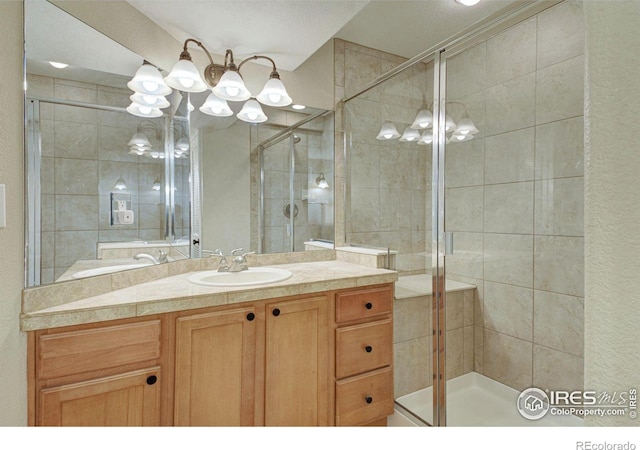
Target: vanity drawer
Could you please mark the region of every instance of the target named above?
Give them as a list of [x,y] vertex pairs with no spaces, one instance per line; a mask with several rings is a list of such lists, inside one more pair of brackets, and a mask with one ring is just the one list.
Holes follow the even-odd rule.
[[336,382],[336,426],[354,426],[368,423],[376,419],[393,414],[393,377],[391,368],[385,368],[376,371],[342,380]]
[[146,361],[155,360],[160,357],[161,349],[160,343],[161,327],[161,320],[151,320],[140,323],[110,326],[77,331],[40,335],[38,341],[37,365],[38,369],[38,378],[47,379],[116,367]]
[[392,365],[393,328],[391,319],[384,320],[340,328],[336,330],[336,378],[342,378],[382,367]]
[[392,310],[393,291],[391,286],[367,289],[349,292],[338,293],[336,296],[336,323],[345,322],[355,320],[360,320],[381,315],[390,314]]

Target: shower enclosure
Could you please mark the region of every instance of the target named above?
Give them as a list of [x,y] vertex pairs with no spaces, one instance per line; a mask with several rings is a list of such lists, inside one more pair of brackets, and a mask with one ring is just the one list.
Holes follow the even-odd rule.
[[[527,417],[517,396],[528,388],[578,390],[583,388],[583,62],[583,30],[580,3],[565,1],[553,5],[528,4],[506,16],[493,18],[410,60],[344,43],[344,85],[347,92],[357,92],[344,99],[343,107],[347,164],[345,242],[397,249],[396,266],[400,276],[396,286],[394,313],[395,392],[396,410],[416,423],[432,425],[580,425],[580,417],[547,415],[534,421]],[[377,80],[362,88],[362,72]]]

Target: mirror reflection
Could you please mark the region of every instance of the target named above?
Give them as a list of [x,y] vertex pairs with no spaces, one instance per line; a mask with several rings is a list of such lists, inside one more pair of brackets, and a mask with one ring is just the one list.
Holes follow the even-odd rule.
[[200,251],[219,249],[226,253],[238,247],[258,253],[299,251],[316,248],[333,248],[333,113],[308,107],[301,111],[291,108],[261,107],[269,120],[258,124],[245,123],[236,117],[244,103],[229,102],[231,117],[215,117],[199,111],[211,90],[195,94],[174,89],[167,99],[170,103],[159,117],[145,117],[130,110],[132,91],[127,85],[144,62],[144,55],[137,55],[48,2],[41,0],[26,0],[25,11],[27,106],[27,167],[28,173],[27,286],[33,286],[134,268],[204,254]]

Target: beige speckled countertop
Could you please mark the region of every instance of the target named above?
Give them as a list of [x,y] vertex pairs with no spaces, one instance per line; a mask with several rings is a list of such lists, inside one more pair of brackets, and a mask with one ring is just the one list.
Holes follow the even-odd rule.
[[148,315],[184,310],[267,299],[384,283],[395,282],[398,277],[397,272],[369,267],[336,260],[273,265],[271,266],[290,270],[293,274],[289,279],[271,284],[240,287],[212,287],[197,285],[189,282],[188,277],[194,272],[188,272],[166,277],[101,294],[80,299],[57,305],[23,313],[20,320],[21,330],[26,331]]

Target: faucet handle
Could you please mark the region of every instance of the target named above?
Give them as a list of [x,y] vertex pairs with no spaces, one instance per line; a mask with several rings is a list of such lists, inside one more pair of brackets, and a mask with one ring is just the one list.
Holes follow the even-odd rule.
[[234,256],[238,256],[242,251],[243,253],[243,248],[239,248],[232,250],[231,253]]
[[162,263],[168,262],[167,253],[167,252],[163,250],[159,250],[158,253],[158,260]]

